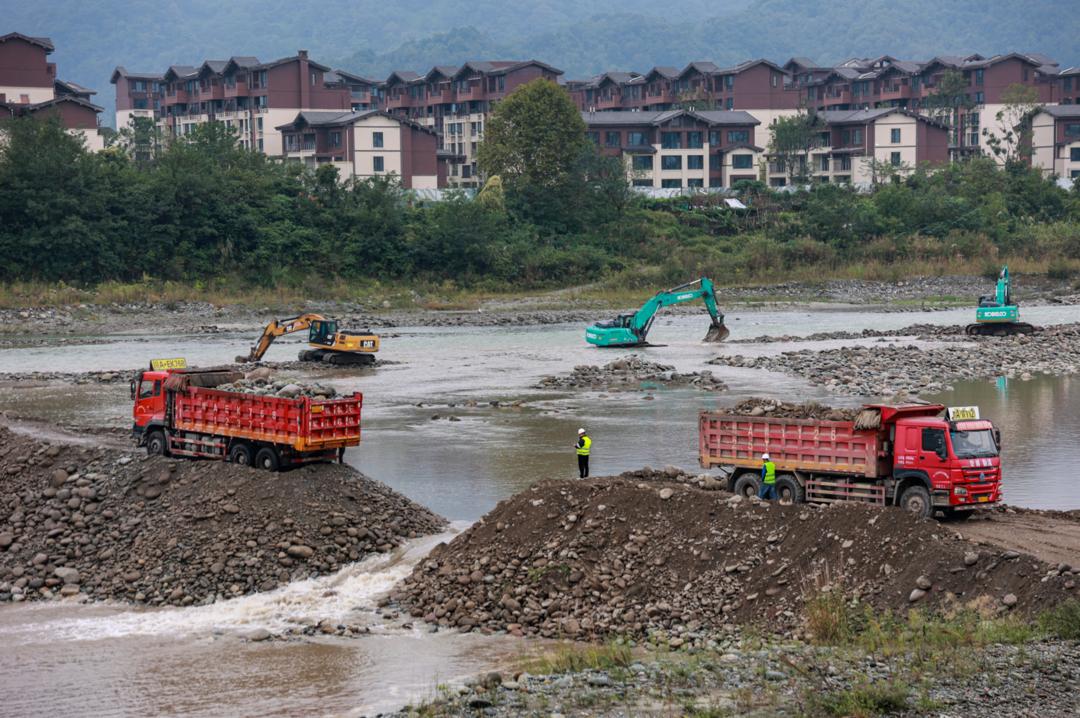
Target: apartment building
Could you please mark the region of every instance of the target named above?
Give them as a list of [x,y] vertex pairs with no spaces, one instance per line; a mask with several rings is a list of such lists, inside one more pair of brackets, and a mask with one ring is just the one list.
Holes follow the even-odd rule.
[[681,70],[668,67],[655,67],[644,75],[632,72],[608,72],[584,82],[577,81],[567,87],[579,110],[587,112],[622,110],[661,111],[681,108],[699,110],[746,110],[768,126],[776,117],[795,113],[799,106],[800,94],[790,72],[767,60],[758,59],[723,68],[706,61],[691,62]]
[[115,86],[115,109],[116,126],[118,130],[128,127],[134,118],[155,119],[160,110],[164,92],[164,78],[161,74],[139,73],[132,73],[122,66],[118,66],[114,71],[109,82]]
[[284,157],[313,167],[326,164],[336,167],[341,178],[353,177],[362,179],[381,176],[396,175],[405,189],[434,189],[446,186],[446,164],[438,159],[437,145],[438,141],[435,131],[416,122],[380,111],[371,109],[362,111],[302,111],[290,122],[276,127],[283,137]]
[[1074,103],[1043,107],[1032,119],[1032,164],[1044,171],[1046,175],[1074,179],[1080,177],[1080,105]]
[[58,78],[55,64],[48,61],[48,56],[55,50],[50,38],[28,36],[17,32],[0,35],[0,116],[58,117],[69,132],[81,136],[90,150],[104,149],[104,139],[99,131],[97,115],[103,110],[91,101],[94,91]]
[[1058,75],[1056,99],[1060,105],[1071,105],[1080,104],[1080,67],[1072,67],[1061,71]]
[[631,185],[638,187],[675,188],[729,187],[741,179],[758,179],[763,149],[755,144],[759,121],[747,112],[716,110],[624,111],[582,112],[590,139],[606,154],[623,158]]
[[435,66],[423,75],[410,71],[395,71],[382,83],[380,100],[381,108],[393,115],[411,120],[435,131],[442,155],[450,160],[449,183],[460,186],[479,186],[481,182],[477,167],[477,152],[487,120],[495,104],[519,86],[539,78],[557,81],[563,71],[536,60],[519,61],[470,61],[461,66]]
[[334,70],[324,75],[324,80],[329,87],[343,86],[348,89],[350,95],[351,109],[356,112],[381,108],[381,82],[363,77],[343,70]]
[[[867,185],[880,180],[880,168],[892,168],[901,176],[924,164],[943,164],[949,161],[948,126],[925,116],[900,108],[878,108],[865,110],[828,110],[815,113],[820,127],[812,150],[795,160],[806,168],[813,181]],[[770,187],[786,186],[792,173],[781,158],[770,156],[766,174]]]

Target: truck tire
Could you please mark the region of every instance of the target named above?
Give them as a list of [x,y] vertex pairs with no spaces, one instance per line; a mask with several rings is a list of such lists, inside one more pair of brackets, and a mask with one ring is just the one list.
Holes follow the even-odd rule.
[[904,491],[900,498],[900,506],[904,509],[920,517],[930,517],[933,512],[933,507],[929,493],[923,485],[909,485]]
[[271,447],[264,447],[259,449],[255,456],[255,460],[254,467],[273,472],[279,471],[280,465],[280,459],[277,451]]
[[781,474],[777,476],[776,484],[776,488],[778,500],[782,503],[805,503],[805,490],[801,483],[792,474]]
[[251,466],[253,462],[253,458],[251,449],[249,445],[243,442],[238,442],[233,444],[229,451],[228,460],[232,463],[243,466]]
[[167,452],[167,442],[164,433],[158,430],[149,433],[146,443],[147,454],[150,455],[164,456]]
[[736,494],[746,498],[753,498],[758,496],[760,489],[760,485],[759,480],[756,474],[749,472],[745,472],[736,479],[734,490]]

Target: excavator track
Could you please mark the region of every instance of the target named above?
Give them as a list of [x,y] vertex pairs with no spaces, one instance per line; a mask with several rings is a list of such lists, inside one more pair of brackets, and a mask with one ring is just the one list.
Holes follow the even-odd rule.
[[1020,334],[1031,334],[1037,330],[1034,326],[1025,322],[1017,322],[1013,323],[978,323],[970,324],[965,327],[965,334],[973,336],[1012,336]]
[[313,350],[301,350],[298,356],[300,361],[311,362],[322,362],[342,366],[370,366],[376,364],[376,357],[368,353],[356,353],[317,349]]

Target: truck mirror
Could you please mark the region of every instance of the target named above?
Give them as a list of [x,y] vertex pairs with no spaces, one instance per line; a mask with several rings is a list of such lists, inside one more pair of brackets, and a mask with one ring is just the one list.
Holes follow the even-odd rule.
[[995,443],[1000,453],[1001,445],[1001,434],[1000,429],[994,429],[994,437]]
[[136,396],[137,384],[135,379],[130,380],[130,398],[135,401]]

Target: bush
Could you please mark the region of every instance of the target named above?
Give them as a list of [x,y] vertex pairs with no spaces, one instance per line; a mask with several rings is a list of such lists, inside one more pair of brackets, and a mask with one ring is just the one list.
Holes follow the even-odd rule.
[[1071,600],[1060,604],[1054,608],[1043,613],[1039,619],[1039,627],[1053,637],[1065,640],[1080,640],[1080,600]]

